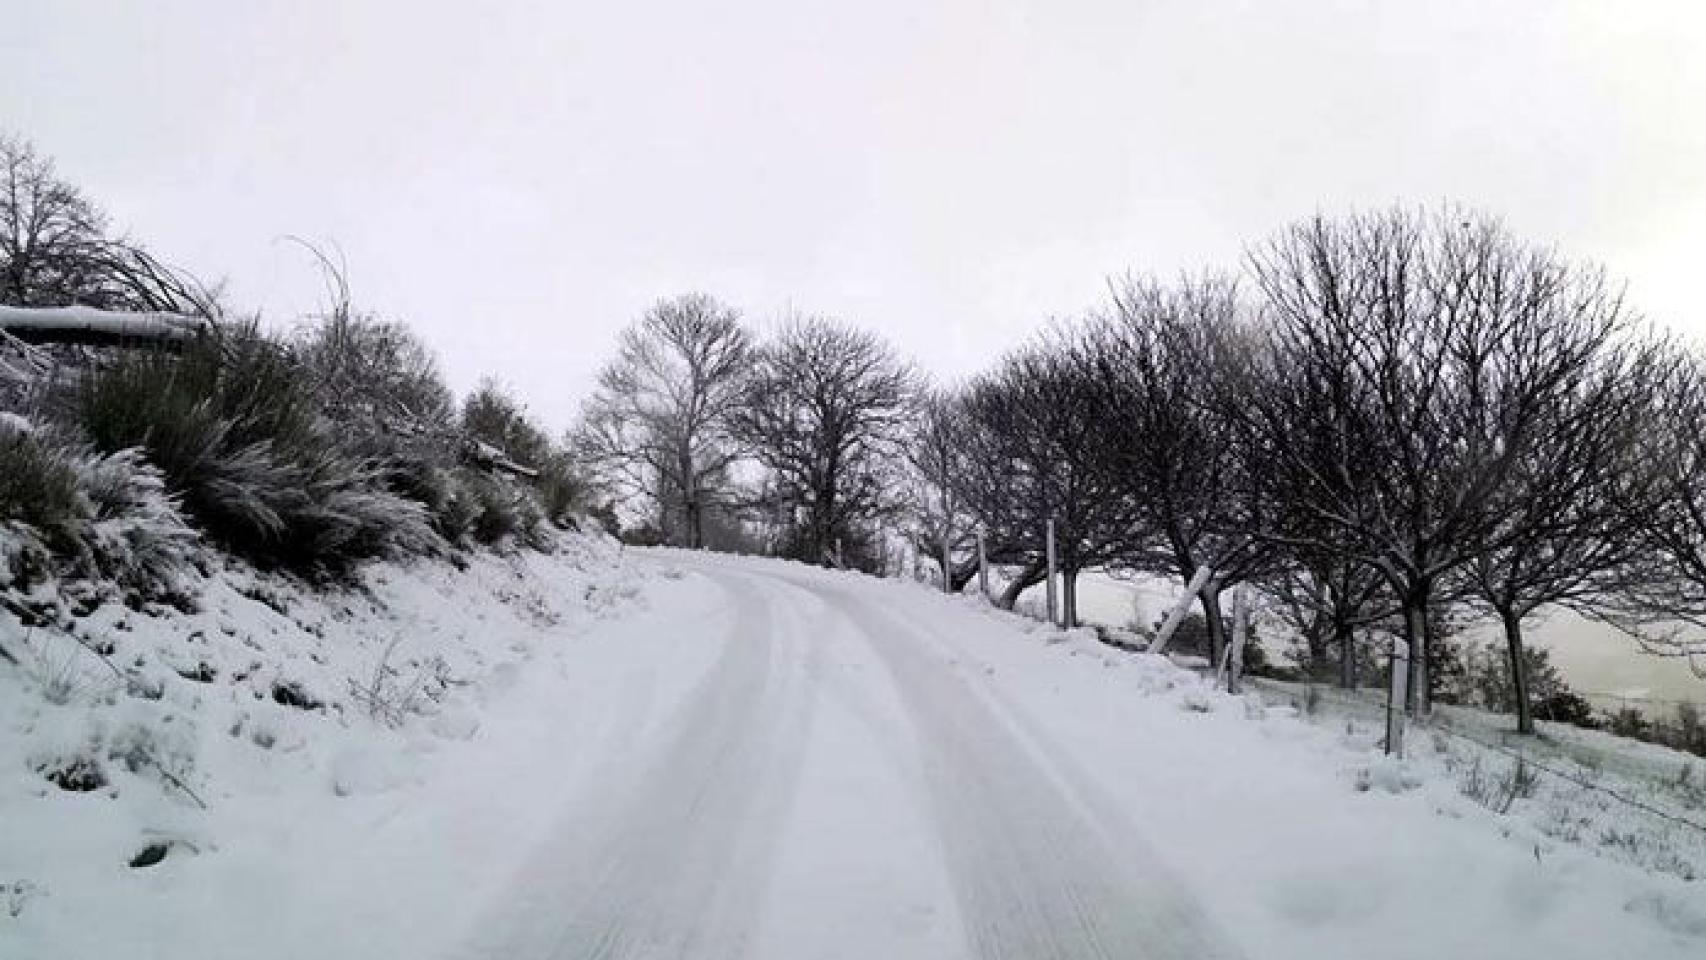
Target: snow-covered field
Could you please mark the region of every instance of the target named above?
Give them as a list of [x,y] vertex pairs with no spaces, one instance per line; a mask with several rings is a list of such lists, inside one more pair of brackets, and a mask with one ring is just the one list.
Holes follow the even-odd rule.
[[[1592,694],[1600,706],[1615,705],[1614,697],[1671,699],[1706,704],[1706,681],[1696,675],[1685,658],[1661,657],[1642,653],[1635,642],[1609,625],[1593,622],[1569,610],[1554,610],[1532,618],[1526,627],[1527,640],[1550,651],[1565,680],[1580,692]],[[1179,580],[1137,575],[1114,576],[1096,569],[1082,573],[1078,584],[1081,621],[1121,629],[1134,623],[1150,626],[1163,617],[1183,587]],[[1486,622],[1469,627],[1462,639],[1499,645],[1503,637],[1496,622]],[[1043,589],[1037,586],[1027,591],[1023,600],[1043,610]],[[1268,652],[1277,659],[1282,652],[1276,643]]]
[[[1504,814],[1462,793],[1456,773],[1438,758],[1387,764],[1372,749],[1373,731],[1332,715],[1301,716],[1284,690],[1233,699],[1164,659],[1121,652],[925,588],[788,564],[575,542],[557,556],[480,557],[464,572],[433,564],[371,567],[365,591],[315,596],[235,573],[214,583],[199,614],[155,617],[105,608],[82,619],[84,637],[147,679],[126,684],[89,652],[32,635],[25,669],[0,668],[0,957],[823,957],[1697,957],[1706,952],[1706,888],[1592,840],[1539,832],[1518,799]],[[45,777],[80,757],[99,765],[105,785],[74,793]],[[126,865],[151,844],[166,847],[153,866]],[[373,676],[382,658],[395,668],[375,698]],[[290,706],[289,683],[325,707]]]

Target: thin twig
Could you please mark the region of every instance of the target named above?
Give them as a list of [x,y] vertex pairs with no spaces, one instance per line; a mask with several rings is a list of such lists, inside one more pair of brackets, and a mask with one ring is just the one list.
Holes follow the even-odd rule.
[[208,809],[207,803],[202,800],[197,793],[173,773],[168,770],[154,757],[149,755],[148,760],[162,777],[185,794],[202,809]]

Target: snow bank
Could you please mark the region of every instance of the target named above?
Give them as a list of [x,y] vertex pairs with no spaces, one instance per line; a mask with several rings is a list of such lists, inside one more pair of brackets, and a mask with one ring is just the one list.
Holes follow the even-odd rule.
[[[573,768],[576,745],[553,738],[552,720],[598,705],[598,670],[569,671],[566,664],[598,657],[597,629],[617,617],[643,619],[646,587],[610,541],[569,536],[554,554],[476,555],[462,569],[427,561],[371,565],[354,588],[322,593],[236,565],[218,567],[203,583],[197,613],[109,604],[33,628],[0,611],[0,641],[19,663],[0,662],[0,955],[9,958],[148,956],[286,956],[333,944],[362,957],[386,906],[445,906],[437,918],[390,917],[389,944],[405,921],[428,937],[468,899],[460,884],[519,855],[563,782],[545,763]],[[467,822],[461,836],[443,825]]]

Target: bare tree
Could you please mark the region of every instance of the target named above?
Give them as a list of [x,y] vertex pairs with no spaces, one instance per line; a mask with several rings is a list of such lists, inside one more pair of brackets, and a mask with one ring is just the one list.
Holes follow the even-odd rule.
[[1263,534],[1294,549],[1337,553],[1380,572],[1403,611],[1414,667],[1408,704],[1421,713],[1430,702],[1428,615],[1447,579],[1509,539],[1501,508],[1552,409],[1566,401],[1581,372],[1624,320],[1620,303],[1592,273],[1576,270],[1549,251],[1520,245],[1496,221],[1447,209],[1429,218],[1396,212],[1302,223],[1251,254],[1274,333],[1272,347],[1248,403],[1246,419],[1283,507]]
[[1045,524],[1055,523],[1058,565],[1062,578],[1062,623],[1077,625],[1077,578],[1083,570],[1111,562],[1131,535],[1132,512],[1115,475],[1108,467],[1109,424],[1098,418],[1096,383],[1087,373],[1082,331],[1062,330],[1008,355],[996,371],[973,384],[966,401],[973,427],[967,448],[973,462],[965,483],[968,505],[988,534],[991,560],[1020,568],[998,602],[1010,607],[1022,590],[1046,577]]
[[1137,569],[1190,581],[1200,566],[1216,571],[1199,596],[1209,634],[1211,657],[1217,659],[1228,637],[1219,599],[1221,591],[1259,572],[1267,561],[1268,544],[1252,535],[1238,434],[1230,427],[1217,401],[1224,379],[1240,377],[1247,345],[1240,328],[1237,289],[1232,279],[1210,275],[1169,286],[1130,277],[1114,286],[1112,306],[1090,340],[1084,366],[1096,384],[1093,419],[1100,424],[1113,484],[1135,513],[1135,528],[1144,535],[1127,537],[1120,551],[1120,562]]
[[1697,353],[1672,350],[1666,359],[1664,373],[1656,378],[1655,396],[1638,432],[1631,465],[1621,474],[1625,482],[1617,489],[1618,509],[1638,533],[1637,547],[1591,613],[1629,633],[1649,654],[1685,658],[1696,674],[1706,678],[1706,522],[1706,436],[1700,428],[1706,421],[1706,362]]
[[705,545],[706,513],[726,492],[730,468],[740,454],[729,430],[742,396],[751,355],[750,339],[736,312],[699,293],[658,302],[621,336],[618,357],[601,373],[598,392],[587,404],[577,434],[576,450],[609,484],[629,496],[649,500],[676,544],[697,548]]
[[1627,509],[1644,474],[1637,442],[1649,415],[1662,361],[1653,348],[1634,345],[1607,347],[1600,338],[1608,331],[1590,310],[1552,318],[1545,326],[1544,339],[1522,352],[1562,360],[1562,352],[1577,351],[1582,363],[1559,374],[1567,379],[1545,410],[1491,507],[1494,520],[1479,531],[1485,541],[1464,572],[1478,602],[1498,617],[1504,633],[1519,733],[1534,733],[1529,679],[1522,632],[1523,621],[1545,606],[1559,605],[1582,609],[1598,604],[1619,571],[1641,558],[1641,512]]
[[[947,588],[957,593],[976,573],[976,551],[963,549],[976,532],[977,520],[969,508],[968,481],[972,471],[968,441],[973,429],[961,396],[935,391],[921,397],[917,415],[907,432],[903,452],[907,468],[905,486],[910,541],[917,552],[945,565],[942,572]],[[962,553],[960,562],[953,560],[956,552]]]
[[1304,665],[1312,675],[1319,675],[1328,664],[1330,655],[1337,657],[1337,680],[1340,687],[1353,690],[1359,683],[1360,659],[1356,631],[1389,618],[1396,612],[1385,595],[1385,583],[1374,569],[1334,553],[1315,551],[1290,556],[1257,581],[1259,586],[1277,601],[1278,612],[1305,639],[1307,660]]
[[[768,471],[767,498],[784,523],[782,553],[819,563],[832,555],[837,541],[868,553],[871,523],[897,509],[894,475],[902,436],[917,395],[917,375],[879,337],[855,327],[821,318],[797,318],[786,323],[774,339],[755,355],[746,395],[734,419],[738,434],[754,457]],[[871,556],[837,558],[869,566]]]
[[77,188],[58,177],[51,161],[38,155],[31,144],[11,137],[0,137],[0,303],[18,306],[57,306],[84,301],[90,292],[99,288],[99,279],[89,267],[105,246],[106,217]]
[[27,307],[56,307],[76,305],[107,309],[169,312],[213,316],[218,296],[187,275],[165,265],[137,245],[108,235],[108,217],[76,187],[59,177],[51,160],[39,155],[30,143],[0,134],[0,305]]

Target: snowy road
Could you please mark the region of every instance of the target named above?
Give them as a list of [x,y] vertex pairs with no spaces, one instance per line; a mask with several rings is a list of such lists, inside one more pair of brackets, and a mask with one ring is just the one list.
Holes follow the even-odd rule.
[[456,958],[789,958],[1209,958],[1235,955],[1197,904],[1083,769],[1074,769],[1021,699],[986,682],[986,668],[960,652],[982,619],[930,596],[778,565],[763,568],[707,558],[672,557],[715,585],[701,618],[680,628],[721,632],[716,659],[677,703],[659,706],[657,723],[634,722],[509,885],[487,897],[488,907]]

